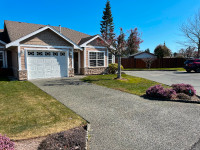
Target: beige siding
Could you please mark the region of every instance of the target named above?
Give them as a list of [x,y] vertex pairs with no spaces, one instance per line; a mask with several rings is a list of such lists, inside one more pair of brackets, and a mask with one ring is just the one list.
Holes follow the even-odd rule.
[[89,57],[88,59],[89,53],[89,51],[101,51],[105,52],[105,59],[104,57],[105,61],[105,67],[107,67],[107,49],[105,48],[106,49],[100,48],[86,48],[86,67],[89,67],[89,62],[88,64]]
[[84,51],[80,51],[80,61],[81,65],[80,68],[84,68]]
[[56,46],[72,46],[71,44],[62,38],[52,31],[48,29],[49,30],[46,30],[31,37],[21,42],[21,44],[34,45],[41,45]]

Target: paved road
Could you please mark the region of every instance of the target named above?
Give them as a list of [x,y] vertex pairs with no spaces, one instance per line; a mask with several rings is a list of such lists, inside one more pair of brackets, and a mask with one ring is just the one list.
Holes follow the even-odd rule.
[[196,104],[190,104],[174,102],[146,100],[134,95],[103,87],[86,83],[80,82],[78,77],[74,78],[53,79],[45,80],[38,80],[32,81],[33,83],[48,93],[83,117],[91,123],[91,132],[90,130],[91,139],[89,143],[90,147],[90,150],[173,150],[188,150],[200,139],[200,105]]
[[185,72],[169,71],[125,71],[126,73],[127,74],[144,78],[148,79],[162,83],[169,85],[177,83],[185,83],[190,84],[194,86],[196,90],[198,95],[200,95],[200,73],[193,73],[195,72],[189,73]]

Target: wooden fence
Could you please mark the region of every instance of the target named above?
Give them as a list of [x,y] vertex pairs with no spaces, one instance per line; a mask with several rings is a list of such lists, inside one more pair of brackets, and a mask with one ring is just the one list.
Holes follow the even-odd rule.
[[[158,59],[154,60],[151,66],[151,68],[173,68],[182,67],[184,66],[184,62],[187,60],[183,58],[156,58]],[[122,65],[125,69],[128,68],[146,68],[146,63],[141,59],[127,58],[123,58],[121,59]],[[116,57],[116,59],[116,64],[118,61]]]

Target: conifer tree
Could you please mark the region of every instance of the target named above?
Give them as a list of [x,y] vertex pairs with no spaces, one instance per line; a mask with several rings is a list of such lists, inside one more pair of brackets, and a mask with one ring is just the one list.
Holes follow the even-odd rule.
[[110,2],[111,1],[107,0],[106,7],[103,12],[103,18],[102,16],[103,21],[102,19],[100,26],[101,25],[100,31],[102,35],[102,36],[105,40],[109,39],[113,39],[114,38],[114,34],[112,34],[114,31],[113,17],[112,16]]

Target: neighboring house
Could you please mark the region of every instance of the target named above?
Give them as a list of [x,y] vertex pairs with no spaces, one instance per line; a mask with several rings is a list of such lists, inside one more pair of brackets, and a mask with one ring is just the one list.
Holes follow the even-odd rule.
[[58,27],[46,25],[35,24],[19,22],[11,21],[4,21],[4,30],[0,30],[0,68],[11,68],[15,77],[16,77],[20,80],[25,80],[43,78],[66,77],[70,77],[75,75],[73,74],[100,74],[105,72],[107,67],[109,63],[115,63],[115,58],[108,51],[106,47],[106,42],[100,35],[96,35],[92,36],[73,30],[60,26]]
[[145,52],[140,52],[136,53],[128,57],[134,57],[136,59],[151,58],[157,58],[157,56],[151,53]]

